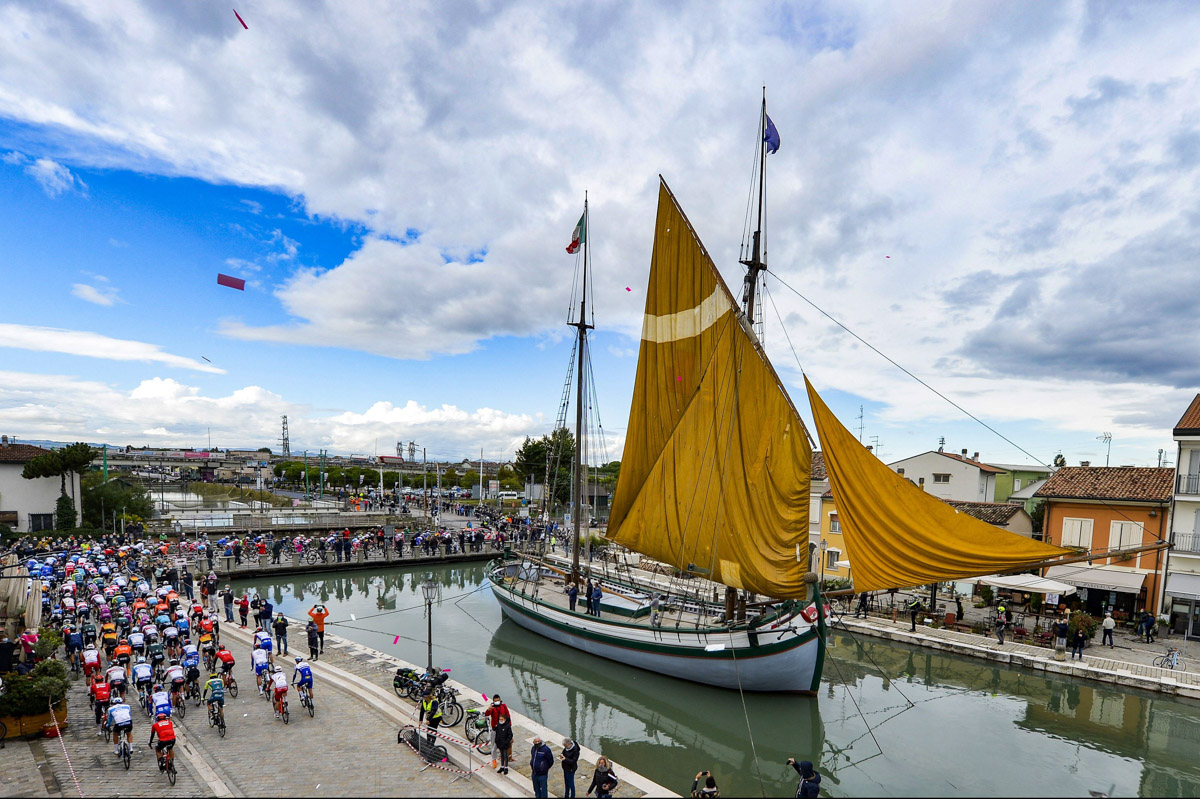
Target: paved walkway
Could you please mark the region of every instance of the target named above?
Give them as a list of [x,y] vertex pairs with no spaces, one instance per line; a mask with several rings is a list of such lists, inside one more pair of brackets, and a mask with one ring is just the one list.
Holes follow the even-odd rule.
[[[1138,646],[1130,641],[1122,641],[1119,649],[1094,645],[1086,649],[1083,659],[1057,660],[1053,649],[1008,641],[1002,646],[995,637],[918,625],[914,633],[907,618],[892,620],[888,617],[872,616],[866,620],[846,615],[834,625],[834,629],[843,628],[853,632],[984,659],[1005,662],[1034,670],[1062,674],[1177,695],[1200,698],[1200,672],[1185,669],[1195,669],[1200,661],[1185,658],[1180,669],[1173,670],[1151,666],[1150,659],[1164,653],[1166,647],[1160,644]],[[1118,635],[1117,640],[1130,636]]]

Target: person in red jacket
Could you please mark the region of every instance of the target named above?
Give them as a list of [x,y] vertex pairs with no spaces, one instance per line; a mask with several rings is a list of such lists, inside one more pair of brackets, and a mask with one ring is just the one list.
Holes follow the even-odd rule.
[[[492,751],[496,752],[496,731],[498,722],[501,717],[508,718],[511,716],[507,707],[503,702],[498,694],[494,694],[490,705],[484,713],[485,718],[489,720],[490,734],[490,741],[492,745]],[[496,761],[494,757],[492,767],[496,768]]]
[[164,750],[172,750],[175,744],[175,732],[170,718],[164,713],[160,712],[151,728],[150,739],[147,746],[153,745],[156,737],[158,738],[156,753],[158,757],[160,770],[166,769],[163,757]]
[[101,724],[107,711],[111,696],[109,684],[101,674],[96,674],[89,690],[93,703],[97,730],[96,735],[102,735]]

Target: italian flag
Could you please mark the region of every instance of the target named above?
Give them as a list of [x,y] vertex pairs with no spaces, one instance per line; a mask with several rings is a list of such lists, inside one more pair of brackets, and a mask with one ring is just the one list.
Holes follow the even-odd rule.
[[573,255],[579,251],[581,244],[586,243],[586,228],[585,226],[586,212],[580,218],[572,233],[572,238],[570,243],[566,248],[566,252]]

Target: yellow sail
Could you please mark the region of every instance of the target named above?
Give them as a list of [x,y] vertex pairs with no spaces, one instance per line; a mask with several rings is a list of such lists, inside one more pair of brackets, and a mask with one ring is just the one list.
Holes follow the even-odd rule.
[[1000,529],[960,512],[897,474],[864,448],[830,411],[806,377],[805,381],[853,575],[854,589],[861,592],[917,586],[933,582],[987,575],[1016,569],[1074,552]]
[[807,432],[756,340],[748,333],[733,298],[670,191],[662,183],[636,380],[620,473],[608,529],[611,538],[637,552],[735,588],[777,598],[804,598],[803,574],[808,570],[808,517],[811,453]]

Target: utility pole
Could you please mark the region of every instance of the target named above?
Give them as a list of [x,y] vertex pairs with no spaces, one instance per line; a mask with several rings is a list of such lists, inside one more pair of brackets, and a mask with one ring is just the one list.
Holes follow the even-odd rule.
[[426,521],[428,516],[428,497],[427,474],[427,453],[426,448],[422,447],[423,468],[422,471],[422,513],[423,521]]

